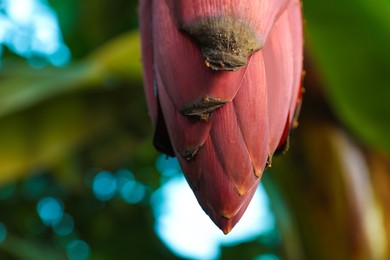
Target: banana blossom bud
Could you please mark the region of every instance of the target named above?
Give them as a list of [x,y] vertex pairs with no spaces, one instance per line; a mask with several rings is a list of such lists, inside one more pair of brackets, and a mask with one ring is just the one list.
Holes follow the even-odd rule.
[[227,234],[241,218],[255,192],[264,169],[269,165],[274,153],[285,149],[288,145],[288,132],[296,123],[296,114],[301,101],[301,83],[303,51],[301,4],[298,0],[140,0],[140,6],[143,66],[146,97],[150,115],[155,129],[154,144],[157,149],[171,156],[177,157],[188,182],[203,209],[220,229]]

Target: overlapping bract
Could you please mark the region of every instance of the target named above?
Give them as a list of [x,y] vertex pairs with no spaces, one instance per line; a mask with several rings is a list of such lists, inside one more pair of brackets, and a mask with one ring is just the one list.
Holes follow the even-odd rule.
[[300,88],[302,65],[302,29],[301,6],[299,0],[141,0],[140,10],[145,89],[149,110],[155,129],[155,146],[164,153],[177,157],[187,180],[203,209],[224,233],[228,233],[239,220],[247,207],[256,189],[263,171],[275,151],[285,145],[290,127],[293,123],[296,108],[300,101]]

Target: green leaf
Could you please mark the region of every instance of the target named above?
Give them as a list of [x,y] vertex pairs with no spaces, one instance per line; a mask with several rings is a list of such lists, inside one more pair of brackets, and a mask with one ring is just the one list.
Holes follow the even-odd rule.
[[390,45],[390,2],[386,0],[377,1],[363,0],[351,0],[339,1],[333,0],[323,1],[305,0],[303,5],[306,22],[307,39],[306,43],[312,57],[318,66],[320,75],[324,81],[329,100],[336,114],[354,134],[367,144],[386,151],[390,152],[390,74],[390,53],[388,49]]
[[[80,147],[105,136],[111,136],[115,133],[125,133],[126,145],[130,147],[136,145],[126,139],[137,138],[140,142],[140,136],[150,139],[149,125],[141,82],[141,69],[139,37],[137,32],[129,32],[107,43],[82,62],[72,64],[65,68],[48,68],[40,70],[34,70],[18,63],[8,66],[0,72],[0,184],[25,176],[37,169],[53,167],[63,159]],[[105,154],[104,159],[111,158]]]
[[21,63],[6,64],[5,68],[0,71],[0,118],[11,113],[24,109],[48,99],[70,92],[83,90],[86,88],[96,88],[109,86],[121,81],[128,81],[135,85],[140,85],[142,80],[140,47],[138,31],[126,33],[108,42],[91,54],[91,56],[85,61],[72,64],[64,68],[47,68],[39,70],[32,69]]

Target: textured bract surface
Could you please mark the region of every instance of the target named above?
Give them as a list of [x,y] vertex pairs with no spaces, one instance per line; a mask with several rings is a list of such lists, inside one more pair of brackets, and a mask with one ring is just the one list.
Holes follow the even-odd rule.
[[300,102],[300,88],[302,65],[302,33],[301,6],[299,0],[255,0],[222,0],[218,1],[204,0],[185,1],[177,0],[142,0],[141,5],[141,31],[146,95],[150,112],[155,128],[155,145],[161,152],[177,156],[187,180],[203,209],[224,233],[228,233],[240,219],[254,194],[263,171],[277,149],[284,146],[291,126],[296,108]]
[[192,36],[199,42],[203,55],[206,59],[206,65],[215,70],[228,70],[235,71],[246,65],[247,63],[248,56],[261,48],[261,42],[252,28],[246,25],[243,21],[227,16],[223,16],[219,17],[202,18],[189,24],[183,25],[183,29]]

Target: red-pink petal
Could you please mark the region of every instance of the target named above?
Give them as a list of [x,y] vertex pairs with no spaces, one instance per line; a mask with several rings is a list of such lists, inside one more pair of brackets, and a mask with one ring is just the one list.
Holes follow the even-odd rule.
[[[254,194],[267,160],[286,138],[298,101],[302,64],[302,38],[301,9],[299,0],[213,0],[195,0],[191,1],[179,0],[142,0],[141,5],[142,18],[141,24],[145,78],[145,86],[149,109],[155,123],[157,134],[167,150],[177,156],[183,171],[201,206],[210,217],[225,233],[229,232],[240,219]],[[245,44],[248,39],[254,43],[254,49],[248,48],[237,64],[233,56],[233,62],[224,62],[226,50],[218,44],[225,40],[229,43],[229,31],[225,31],[218,23],[217,27],[211,23],[225,21],[224,17],[237,27],[231,33],[234,44]],[[196,32],[199,25],[205,26],[206,35],[208,26],[213,27],[215,38],[205,49]],[[210,58],[204,49],[213,51],[215,39],[217,47],[217,58]],[[240,29],[245,31],[245,39],[240,38]],[[232,45],[231,50],[243,50]],[[262,45],[257,48],[257,39]],[[233,72],[224,70],[237,70]],[[260,47],[264,48],[256,52]]]
[[293,49],[292,53],[294,61],[294,79],[292,92],[292,96],[290,106],[290,120],[294,120],[294,114],[297,108],[300,104],[302,96],[301,84],[302,79],[303,49],[303,37],[302,14],[302,10],[300,1],[294,0],[289,5],[287,10],[290,29],[292,37]]
[[260,52],[253,55],[248,65],[247,73],[244,78],[242,85],[233,102],[238,125],[242,134],[246,146],[248,151],[249,157],[252,162],[254,173],[257,177],[260,177],[265,166],[268,155],[267,147],[270,133],[269,133],[267,125],[268,119],[267,106],[268,102],[267,97],[267,92],[265,73],[265,66],[262,53]]
[[269,149],[271,155],[276,149],[282,136],[288,117],[293,89],[294,77],[294,71],[293,48],[292,39],[287,12],[284,12],[271,32],[267,42],[262,51],[264,58],[267,83],[268,105],[268,112],[269,118],[268,125],[270,134]]
[[246,22],[254,28],[262,42],[264,43],[273,25],[282,11],[285,9],[290,0],[208,0],[199,0],[195,1],[181,0],[166,0],[171,10],[172,14],[176,19],[177,26],[180,27],[202,17],[209,17],[228,16],[236,18]]
[[[267,110],[266,86],[263,61],[261,53],[254,55],[249,63],[248,68],[240,89],[233,101],[214,111],[209,120],[212,124],[210,134],[205,143],[191,160],[185,160],[182,156],[178,155],[179,160],[188,181],[203,208],[216,224],[224,231],[231,230],[239,219],[238,214],[243,214],[243,210],[249,202],[258,184],[268,156],[267,149],[268,142],[267,113],[261,113]],[[175,133],[179,136],[185,136],[186,128],[179,126]]]
[[166,86],[166,91],[176,108],[180,111],[206,97],[216,98],[227,101],[231,101],[234,97],[238,90],[244,74],[245,74],[245,69],[235,72],[218,72],[210,70],[205,64],[205,60],[202,56],[201,52],[195,41],[187,36],[182,32],[178,30],[172,19],[170,11],[164,1],[155,1],[153,17],[154,35],[154,52],[155,70],[160,73],[162,83]]
[[163,114],[166,115],[165,120],[167,128],[173,148],[178,157],[184,157],[189,160],[205,142],[209,134],[211,126],[211,121],[201,121],[181,114],[174,105],[168,94],[167,87],[160,77],[160,73],[158,70],[157,75],[157,81],[159,96]]
[[269,146],[270,155],[286,140],[293,119],[293,115],[297,106],[297,100],[300,86],[302,66],[303,50],[303,40],[301,18],[301,9],[299,1],[291,1],[288,7],[282,14],[271,32],[267,42],[262,51],[266,65],[266,73],[268,90],[269,122],[270,141]]

